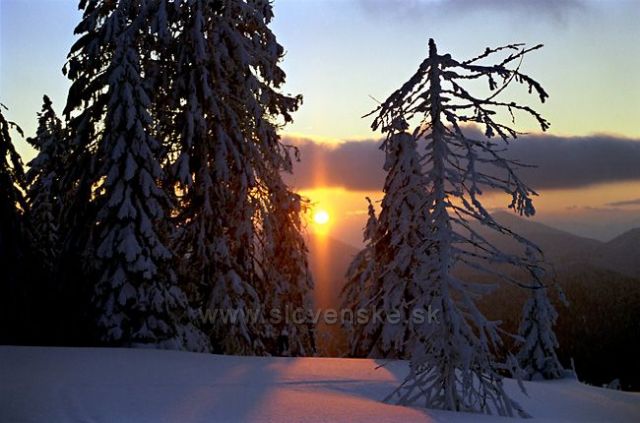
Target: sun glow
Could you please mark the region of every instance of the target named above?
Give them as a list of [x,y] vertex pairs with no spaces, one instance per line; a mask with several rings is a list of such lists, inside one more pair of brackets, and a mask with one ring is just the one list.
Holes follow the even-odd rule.
[[316,224],[321,225],[325,225],[329,222],[330,218],[330,217],[329,213],[325,210],[319,209],[314,212],[313,216],[313,220]]

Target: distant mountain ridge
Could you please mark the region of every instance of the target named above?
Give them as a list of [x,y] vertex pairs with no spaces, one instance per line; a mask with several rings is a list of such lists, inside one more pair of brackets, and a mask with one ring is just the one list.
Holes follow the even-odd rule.
[[629,276],[636,277],[640,277],[640,228],[634,228],[622,234],[610,241],[599,246],[594,253],[593,259],[600,267],[616,271]]
[[[616,272],[629,277],[640,278],[640,228],[632,229],[607,242],[583,237],[536,222],[531,221],[506,212],[498,212],[493,215],[498,222],[513,231],[535,243],[541,248],[547,261],[562,268],[566,268],[582,263],[588,264],[593,267],[600,268]],[[499,247],[503,247],[510,252],[515,252],[516,243],[507,239],[484,228],[478,229]]]
[[[578,267],[582,264],[619,273],[626,276],[640,279],[640,228],[632,229],[607,242],[580,236],[537,222],[518,217],[514,213],[498,212],[493,215],[496,221],[539,246],[542,250],[546,260],[558,269],[568,269]],[[360,249],[330,236],[309,234],[307,241],[310,253],[310,265],[318,282],[331,285],[331,289],[337,296],[344,283],[344,277],[349,265]],[[520,245],[509,237],[497,233],[478,224],[474,224],[476,230],[499,248],[511,253],[522,253]],[[322,263],[318,262],[322,257]]]
[[[619,377],[625,389],[640,390],[640,344],[631,341],[640,338],[640,276],[640,229],[630,230],[607,242],[586,238],[519,217],[512,213],[495,213],[494,218],[503,225],[540,246],[547,260],[555,269],[554,279],[561,288],[569,302],[568,308],[560,302],[555,289],[549,291],[559,313],[556,331],[560,344],[559,357],[568,368],[573,360],[580,379],[592,384],[601,385]],[[314,292],[316,308],[341,308],[340,294],[345,282],[345,275],[349,265],[358,252],[357,248],[327,236],[309,234],[308,241],[310,264],[316,286]],[[511,333],[517,331],[522,307],[528,292],[506,282],[492,293],[482,297],[478,305],[489,319],[502,322],[501,327]],[[347,335],[339,325],[323,326],[318,327],[317,343],[321,355],[340,356],[346,352]],[[509,238],[477,225],[476,229],[498,247],[512,253],[522,253],[520,245]],[[495,282],[495,278],[473,272],[464,275],[479,282]]]

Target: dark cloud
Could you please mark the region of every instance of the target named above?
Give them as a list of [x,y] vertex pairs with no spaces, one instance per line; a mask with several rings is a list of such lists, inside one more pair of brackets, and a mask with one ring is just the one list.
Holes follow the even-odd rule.
[[292,176],[288,176],[289,181],[297,188],[311,188],[316,186],[342,187],[352,190],[381,190],[384,180],[385,174],[382,168],[384,154],[379,148],[380,142],[371,140],[365,141],[348,141],[334,146],[324,143],[316,143],[310,140],[285,138],[284,142],[299,146],[301,161],[294,164],[294,171]]
[[461,16],[459,15],[479,11],[504,12],[516,14],[522,16],[529,16],[533,15],[546,18],[551,21],[560,22],[565,22],[569,15],[585,8],[587,3],[583,0],[493,0],[358,0],[361,7],[368,15],[387,18],[391,17],[413,19],[420,19],[426,16],[451,15]]
[[634,140],[612,136],[596,135],[584,137],[569,137],[535,136],[524,137],[513,144],[507,155],[512,158],[536,165],[536,169],[523,169],[521,175],[533,186],[540,189],[559,188],[577,188],[602,183],[636,180],[640,180],[640,140]]
[[[640,139],[636,140],[613,136],[599,135],[580,137],[560,137],[544,135],[522,136],[510,145],[505,153],[506,157],[536,166],[536,168],[522,168],[519,175],[535,189],[578,188],[601,183],[640,180]],[[382,187],[385,175],[382,169],[384,154],[379,149],[380,141],[350,141],[333,146],[308,140],[290,139],[290,142],[299,146],[301,155],[301,163],[296,163],[294,175],[290,179],[293,185],[299,188],[309,188],[315,186],[325,186],[342,187],[353,190],[378,190]]]

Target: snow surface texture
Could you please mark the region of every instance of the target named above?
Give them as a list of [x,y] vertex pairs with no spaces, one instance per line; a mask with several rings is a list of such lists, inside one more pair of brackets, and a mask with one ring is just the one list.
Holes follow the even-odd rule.
[[[382,362],[366,359],[238,357],[155,350],[73,348],[15,347],[1,346],[0,351],[0,421],[5,422],[246,422],[325,422],[332,421],[367,422],[462,422],[517,421],[509,418],[413,408],[385,404],[379,401],[398,385],[407,372],[406,362],[394,361],[382,368],[375,369]],[[523,396],[513,380],[505,380],[507,390],[534,418],[526,421],[567,422],[640,422],[640,394],[609,390],[583,385],[572,379],[524,383],[530,397]]]

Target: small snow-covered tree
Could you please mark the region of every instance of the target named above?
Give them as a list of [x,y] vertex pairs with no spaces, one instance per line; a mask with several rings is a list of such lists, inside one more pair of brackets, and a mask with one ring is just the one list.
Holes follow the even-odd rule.
[[83,20],[75,31],[82,35],[72,49],[68,66],[69,76],[72,81],[66,112],[78,111],[71,121],[78,159],[76,166],[87,166],[77,170],[76,204],[85,200],[91,206],[75,209],[75,219],[88,234],[83,236],[88,240],[84,248],[89,280],[93,281],[93,298],[101,341],[117,345],[146,345],[203,351],[210,349],[207,340],[193,324],[186,296],[179,286],[174,273],[173,255],[168,246],[173,231],[168,218],[171,208],[168,196],[160,182],[162,178],[160,143],[151,135],[150,99],[142,79],[141,54],[148,54],[145,35],[149,32],[148,17],[154,3],[131,0],[110,1],[90,0],[79,3],[84,10]]
[[48,272],[50,277],[56,273],[57,262],[61,248],[61,242],[59,230],[64,206],[64,198],[67,191],[63,180],[68,163],[70,151],[68,138],[61,120],[57,116],[52,106],[51,100],[45,94],[42,109],[38,116],[38,125],[36,137],[26,139],[38,152],[35,158],[28,163],[29,170],[26,174],[26,197],[28,208],[27,216],[31,242],[32,253],[38,257],[44,271]]
[[[502,145],[491,138],[495,136],[505,143],[519,135],[516,130],[501,121],[498,111],[503,110],[513,117],[515,112],[523,112],[534,119],[544,132],[550,124],[530,107],[498,100],[498,96],[512,81],[523,84],[543,102],[548,96],[540,84],[519,70],[523,55],[542,46],[526,49],[517,44],[491,49],[470,60],[460,61],[438,53],[435,42],[430,39],[428,56],[421,64],[416,74],[379,106],[372,128],[382,130],[390,141],[400,130],[395,123],[398,115],[417,123],[411,137],[424,145],[422,164],[426,193],[423,222],[414,222],[422,227],[420,266],[409,270],[402,283],[415,284],[424,312],[437,316],[437,320],[414,326],[411,334],[410,371],[404,382],[388,397],[402,404],[419,403],[431,408],[510,415],[526,413],[505,393],[501,373],[513,366],[513,357],[506,362],[499,359],[496,350],[501,343],[498,322],[489,321],[477,308],[475,299],[490,288],[455,276],[454,267],[463,265],[494,275],[497,279],[520,283],[501,270],[504,264],[530,271],[538,265],[525,258],[503,252],[471,225],[472,221],[511,237],[521,244],[536,249],[534,245],[496,222],[482,204],[480,197],[484,189],[498,190],[511,196],[510,208],[520,215],[531,216],[535,211],[530,197],[535,194],[516,174],[517,163],[501,156]],[[467,81],[488,80],[489,94],[475,97],[464,86]],[[471,138],[464,124],[475,124],[483,127],[486,139]],[[501,53],[510,53],[496,64],[482,65],[483,61]]]
[[356,325],[350,335],[350,350],[352,354],[376,357],[406,357],[411,350],[416,330],[414,324],[420,317],[421,310],[425,310],[428,293],[423,291],[421,282],[429,276],[424,273],[429,253],[425,241],[429,235],[429,222],[426,187],[428,182],[423,173],[416,140],[410,133],[406,132],[407,124],[401,117],[396,117],[393,123],[395,132],[381,145],[387,155],[384,168],[387,172],[380,215],[376,220],[370,203],[369,210],[370,217],[365,233],[365,250],[355,260],[347,275],[348,283],[344,289],[352,291],[347,297],[355,296],[356,300],[349,306],[353,311],[366,309],[368,317],[366,325]]
[[[542,282],[542,274],[536,273],[534,279],[537,286],[530,290],[530,295],[523,307],[522,318],[518,333],[522,339],[522,343],[516,356],[526,379],[530,380],[541,379],[557,379],[563,377],[564,371],[556,353],[558,342],[553,327],[557,319],[558,315],[547,294],[547,289]],[[534,255],[533,251],[529,250],[529,256]]]
[[374,283],[377,273],[376,262],[374,258],[374,241],[378,224],[375,210],[370,198],[366,197],[368,204],[368,218],[363,233],[364,248],[358,252],[348,267],[346,275],[346,282],[341,293],[343,308],[350,310],[354,313],[353,319],[342,322],[348,334],[348,354],[355,357],[369,356],[372,348],[370,338],[365,331],[368,322],[356,319],[358,310],[369,310],[374,300],[379,298],[376,292]]
[[22,161],[13,144],[10,130],[14,127],[22,136],[22,130],[14,123],[6,120],[2,112],[5,105],[0,103],[0,268],[2,272],[0,279],[0,343],[20,343],[24,338],[24,307],[26,303],[26,291],[24,287],[24,270],[22,266],[26,251],[23,223],[23,213],[26,208],[26,203],[23,196],[24,176]]

